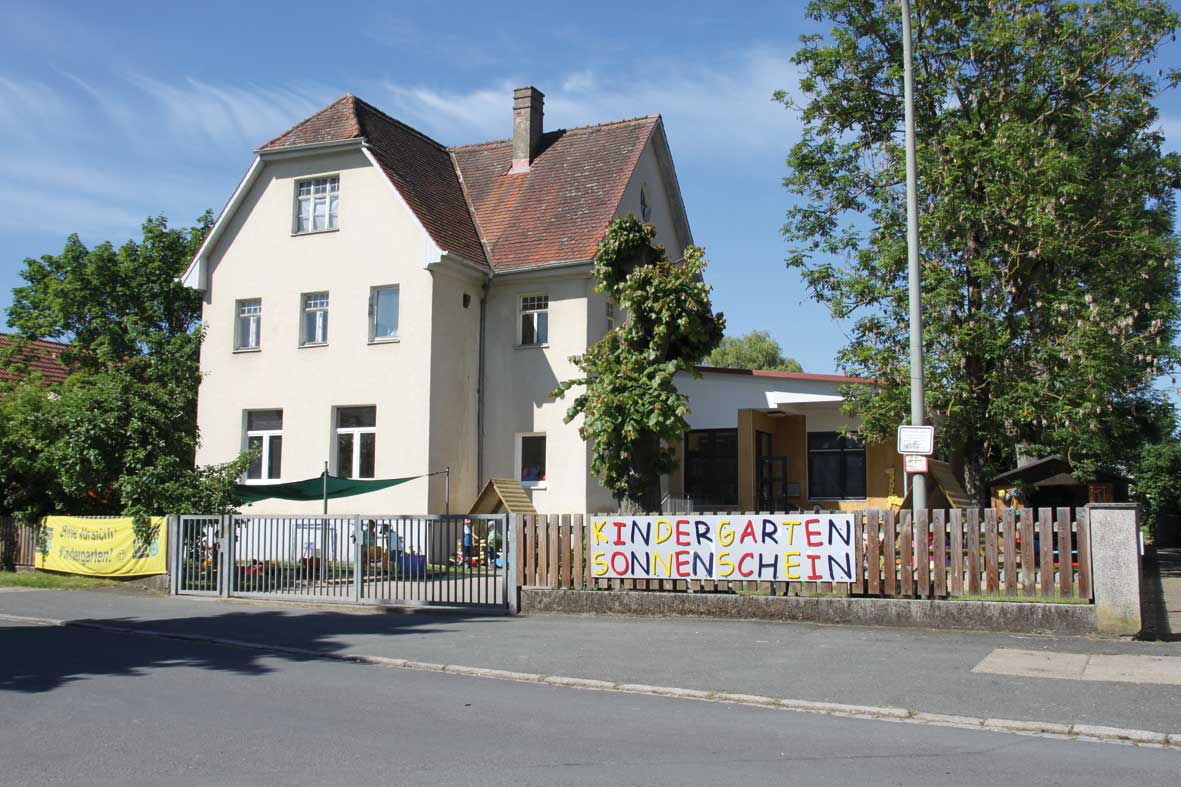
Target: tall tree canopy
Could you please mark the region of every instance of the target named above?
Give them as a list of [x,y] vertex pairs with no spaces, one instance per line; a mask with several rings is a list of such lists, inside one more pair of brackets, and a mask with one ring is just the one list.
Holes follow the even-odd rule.
[[723,337],[718,347],[711,352],[706,360],[709,365],[722,368],[778,370],[796,372],[802,372],[802,367],[794,358],[786,357],[780,344],[765,330],[754,330],[747,334],[736,337]]
[[[964,469],[969,490],[981,500],[991,471],[1012,465],[1016,444],[1066,455],[1084,475],[1099,464],[1131,462],[1141,436],[1161,421],[1162,398],[1151,386],[1177,359],[1177,244],[1172,225],[1179,159],[1162,153],[1155,98],[1178,82],[1178,73],[1159,74],[1150,66],[1159,43],[1173,33],[1178,16],[1161,0],[1106,0],[1092,4],[1046,0],[925,0],[914,4],[915,105],[928,416],[936,425],[939,443]],[[884,387],[851,391],[850,409],[862,416],[866,434],[883,439],[908,418],[907,263],[904,174],[901,17],[897,3],[874,0],[811,0],[808,14],[832,25],[829,35],[805,35],[792,61],[802,70],[798,99],[780,91],[775,97],[800,114],[803,136],[790,150],[786,185],[796,199],[783,230],[791,246],[787,265],[800,271],[815,297],[854,327],[837,360],[847,372],[884,381]]]
[[630,215],[611,223],[599,245],[593,267],[597,291],[607,293],[621,308],[626,319],[583,354],[572,358],[584,377],[562,382],[553,395],[561,396],[574,387],[583,387],[568,410],[566,422],[582,416],[581,436],[592,443],[592,469],[619,500],[648,511],[659,509],[659,477],[675,468],[675,455],[669,444],[680,441],[688,426],[685,416],[688,411],[688,397],[678,391],[673,380],[678,372],[697,373],[693,370],[720,341],[724,327],[724,316],[712,312],[709,287],[702,278],[706,263],[703,249],[690,246],[679,261],[669,261],[664,248],[655,243],[655,228]]
[[176,280],[209,229],[212,217],[208,213],[192,228],[169,228],[163,216],[146,220],[141,241],[129,241],[118,248],[107,242],[88,249],[75,235],[69,238],[62,253],[25,260],[24,285],[15,289],[7,321],[24,339],[47,339],[70,342],[62,360],[74,371],[64,384],[47,389],[36,382],[16,385],[0,395],[0,506],[33,519],[50,512],[81,514],[131,513],[139,518],[182,510],[217,510],[230,503],[233,480],[242,472],[242,460],[218,468],[194,468],[198,379],[201,296]]

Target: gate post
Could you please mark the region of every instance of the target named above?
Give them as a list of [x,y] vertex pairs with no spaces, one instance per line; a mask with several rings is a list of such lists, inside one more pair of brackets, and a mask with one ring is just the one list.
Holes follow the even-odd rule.
[[516,583],[518,574],[517,565],[519,548],[516,539],[518,514],[509,514],[501,521],[504,527],[505,567],[504,587],[506,596],[505,601],[509,614],[514,615],[519,614],[519,589]]
[[[1092,569],[1092,580],[1097,628],[1102,634],[1122,636],[1135,636],[1141,631],[1141,572],[1139,552],[1138,505],[1130,503],[1092,503],[1087,505]],[[1061,560],[1063,566],[1070,566],[1068,557]]]
[[170,515],[167,520],[167,545],[169,585],[169,595],[177,595],[180,587],[180,572],[181,568],[180,553],[181,532],[180,523],[180,515]]
[[222,544],[221,555],[221,575],[219,583],[219,596],[228,597],[233,594],[233,582],[236,565],[236,536],[233,515],[221,515],[221,540]]
[[361,522],[359,515],[354,515],[352,522],[353,570],[353,600],[358,603],[361,601],[364,563],[362,556],[363,539],[360,532]]

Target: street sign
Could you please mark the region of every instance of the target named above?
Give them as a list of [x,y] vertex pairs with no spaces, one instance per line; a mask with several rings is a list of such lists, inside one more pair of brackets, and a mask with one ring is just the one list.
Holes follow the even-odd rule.
[[911,474],[920,473],[924,474],[928,472],[928,460],[927,456],[918,454],[906,454],[904,457],[904,469],[906,473]]
[[899,425],[897,433],[897,449],[900,454],[919,454],[928,456],[933,453],[934,437],[934,426]]

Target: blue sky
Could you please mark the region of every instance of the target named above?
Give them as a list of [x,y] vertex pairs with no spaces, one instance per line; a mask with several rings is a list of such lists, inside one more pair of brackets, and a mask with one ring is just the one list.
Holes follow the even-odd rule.
[[[449,145],[504,138],[511,134],[511,88],[532,83],[546,93],[546,128],[565,127],[654,113],[663,113],[695,239],[707,249],[716,307],[726,313],[730,335],[767,328],[808,371],[829,372],[845,336],[824,309],[811,302],[796,273],[785,269],[781,224],[790,199],[781,184],[786,153],[799,132],[795,116],[769,99],[773,89],[795,87],[795,72],[789,61],[800,33],[811,31],[801,2],[679,3],[479,3],[227,2],[0,2],[0,308],[8,306],[24,257],[60,252],[67,234],[77,231],[86,243],[133,238],[144,216],[163,212],[173,224],[188,224],[207,208],[220,209],[251,160],[254,148],[345,92],[352,92]],[[1174,92],[1160,106],[1171,148],[1181,143],[1181,98]],[[1181,66],[1181,49],[1173,43],[1162,54],[1161,65]]]

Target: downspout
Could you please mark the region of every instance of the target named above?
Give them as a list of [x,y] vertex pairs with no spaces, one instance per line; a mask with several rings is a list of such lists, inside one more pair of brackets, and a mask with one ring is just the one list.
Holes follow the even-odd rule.
[[477,395],[477,487],[474,493],[479,494],[484,482],[484,467],[485,403],[485,367],[486,323],[486,300],[490,282],[486,278],[482,285],[481,290],[479,309],[478,366]]

